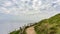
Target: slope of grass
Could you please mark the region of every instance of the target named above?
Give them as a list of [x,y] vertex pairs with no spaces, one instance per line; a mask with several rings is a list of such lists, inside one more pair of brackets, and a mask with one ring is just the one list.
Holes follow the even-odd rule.
[[20,30],[15,31],[8,33],[10,34],[19,34],[20,32]]
[[[58,14],[48,19],[46,19],[42,20],[37,23],[33,23],[35,24],[29,26],[25,26],[25,27],[21,29],[23,30],[19,30],[15,31],[9,33],[11,34],[19,34],[23,33],[21,34],[26,34],[26,31],[25,30],[30,27],[33,26],[34,26],[34,31],[35,29],[36,34],[60,34],[60,14]],[[23,32],[22,33],[22,31],[23,31]]]
[[48,19],[43,20],[38,23],[40,25],[37,25],[34,27],[36,32],[36,34],[60,34],[60,14],[58,14]]

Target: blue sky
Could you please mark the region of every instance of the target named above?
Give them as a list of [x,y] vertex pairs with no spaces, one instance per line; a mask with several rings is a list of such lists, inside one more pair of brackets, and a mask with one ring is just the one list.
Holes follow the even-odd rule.
[[[39,21],[42,19],[48,18],[58,13],[60,13],[60,0],[0,0],[0,27],[1,29],[0,34],[7,34],[8,32],[18,28],[19,27],[25,24]],[[9,28],[10,28],[10,29],[9,30]]]

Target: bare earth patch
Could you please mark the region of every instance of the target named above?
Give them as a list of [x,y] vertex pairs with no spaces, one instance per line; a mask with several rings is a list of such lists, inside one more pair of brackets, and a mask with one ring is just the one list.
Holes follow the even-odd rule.
[[27,27],[26,32],[28,34],[36,34],[36,33],[33,26],[28,28]]

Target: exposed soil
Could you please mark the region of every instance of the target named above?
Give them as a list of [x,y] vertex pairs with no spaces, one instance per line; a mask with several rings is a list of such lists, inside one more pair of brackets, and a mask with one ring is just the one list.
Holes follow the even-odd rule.
[[28,34],[36,34],[36,33],[33,26],[28,28],[27,27],[26,32]]

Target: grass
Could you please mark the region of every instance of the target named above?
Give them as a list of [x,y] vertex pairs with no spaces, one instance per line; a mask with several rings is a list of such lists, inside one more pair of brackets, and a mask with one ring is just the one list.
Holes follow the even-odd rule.
[[[60,34],[60,14],[58,14],[48,19],[44,19],[44,20],[39,21],[39,22],[35,23],[34,24],[29,26],[27,25],[27,26],[25,26],[22,28],[20,30],[14,31],[13,32],[10,32],[10,34],[18,34],[22,32],[22,34],[26,34],[26,31],[25,30],[30,27],[29,27],[34,26],[34,30],[35,30],[36,34]],[[23,31],[23,32],[22,31]]]
[[36,34],[60,34],[60,14],[58,14],[48,19],[45,19],[37,23],[39,24],[34,27],[36,32]]
[[20,30],[15,31],[8,33],[10,34],[19,34],[20,32]]

